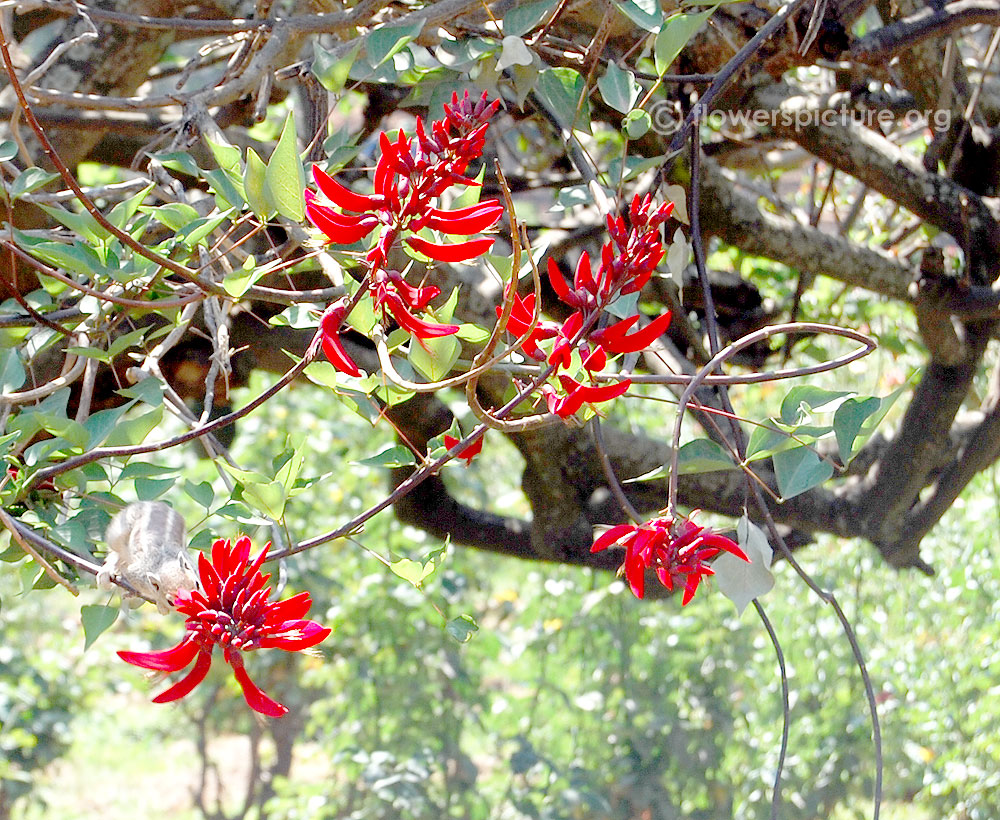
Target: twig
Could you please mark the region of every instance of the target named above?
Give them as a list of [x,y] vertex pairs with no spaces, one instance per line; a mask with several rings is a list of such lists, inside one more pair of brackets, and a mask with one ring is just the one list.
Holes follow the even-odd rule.
[[32,546],[28,543],[13,518],[0,506],[0,521],[10,532],[12,537],[24,551],[34,559],[42,568],[46,575],[56,583],[64,587],[74,596],[78,596],[79,592],[75,585],[59,574],[51,564]]

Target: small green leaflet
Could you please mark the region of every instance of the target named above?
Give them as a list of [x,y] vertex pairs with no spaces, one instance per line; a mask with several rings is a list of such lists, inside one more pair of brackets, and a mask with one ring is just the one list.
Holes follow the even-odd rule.
[[474,634],[480,629],[473,618],[465,613],[447,622],[446,631],[457,641],[461,643],[465,643],[469,641]]
[[620,11],[645,30],[649,32],[657,32],[663,20],[663,12],[660,5],[659,0],[618,0],[617,5]]
[[301,222],[305,215],[304,191],[305,187],[305,173],[298,152],[294,117],[289,113],[277,144],[270,158],[265,175],[264,193],[267,200],[283,216],[295,222]]
[[393,445],[385,448],[377,454],[353,463],[369,466],[394,468],[398,467],[415,465],[416,461],[412,452],[406,447],[402,445]]
[[365,41],[366,55],[371,69],[376,69],[400,51],[419,34],[423,27],[424,21],[420,20],[410,25],[384,26],[373,31],[366,36]]
[[541,0],[541,2],[522,4],[506,12],[502,17],[503,33],[507,36],[521,37],[529,32],[542,22],[546,16],[556,5],[556,0]]
[[834,466],[827,461],[822,461],[813,450],[801,446],[774,454],[772,459],[780,495],[786,500],[805,492],[827,481],[834,473]]
[[535,92],[554,116],[561,127],[570,131],[576,126],[586,133],[590,134],[590,111],[585,79],[573,68],[550,68],[540,72]]
[[116,620],[119,612],[117,607],[98,605],[83,605],[81,609],[81,618],[85,636],[85,650],[89,648],[103,632],[107,630]]
[[846,391],[835,391],[808,385],[803,385],[792,388],[783,399],[780,410],[781,421],[789,425],[800,424],[807,419],[811,412],[821,412],[835,409],[833,405],[850,394]]
[[243,172],[243,181],[247,203],[256,216],[265,220],[270,217],[274,209],[266,196],[265,185],[267,166],[251,146],[247,151],[246,165]]
[[399,577],[407,581],[417,588],[421,588],[423,581],[430,577],[441,563],[446,549],[442,547],[431,552],[421,561],[417,561],[407,558],[400,559],[389,564],[390,570]]
[[[738,469],[727,452],[718,444],[708,439],[696,439],[683,444],[678,451],[677,465],[679,474],[699,473]],[[624,484],[663,479],[669,476],[669,465],[662,465],[640,476],[624,480]]]
[[668,18],[657,35],[654,48],[654,58],[657,74],[661,76],[667,72],[671,65],[686,45],[719,6],[713,5],[705,11],[697,14],[675,14]]
[[641,90],[632,71],[620,69],[617,64],[612,61],[608,65],[606,72],[598,81],[598,88],[605,102],[614,109],[624,114],[628,114],[632,109],[640,94]]

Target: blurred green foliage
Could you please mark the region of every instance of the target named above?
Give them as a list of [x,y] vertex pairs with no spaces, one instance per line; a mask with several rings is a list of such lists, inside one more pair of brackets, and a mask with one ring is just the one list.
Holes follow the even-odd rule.
[[[300,555],[287,563],[285,596],[304,588],[314,593],[314,616],[335,629],[316,657],[252,652],[247,663],[262,687],[293,708],[294,764],[262,793],[268,818],[624,818],[767,818],[781,732],[780,684],[772,646],[752,613],[737,619],[733,606],[710,586],[693,604],[635,601],[620,582],[588,571],[508,560],[449,545],[441,565],[419,590],[388,570],[382,560],[422,559],[441,544],[383,514],[356,536]],[[865,649],[883,723],[887,801],[902,815],[986,820],[1000,816],[1000,701],[997,682],[1000,593],[998,493],[987,475],[931,536],[925,550],[941,573],[933,579],[890,571],[866,545],[823,539],[801,557],[819,582],[837,590]],[[129,702],[113,723],[138,768],[181,740],[262,734],[223,670],[179,705],[161,707],[147,702],[164,684],[151,684],[112,656],[115,648],[170,645],[181,623],[153,615],[117,623],[86,655],[100,666],[76,678],[82,631],[64,627],[68,597],[59,589],[13,600],[5,587],[0,683],[5,705],[4,752],[15,738],[14,766],[23,773],[45,765],[62,750],[71,716],[77,715],[72,768],[92,766],[87,751],[104,744],[110,702],[92,697],[95,689],[115,690]],[[792,721],[781,818],[869,817],[875,757],[861,681],[835,617],[785,565],[779,565],[777,588],[763,600],[787,655]],[[324,391],[303,385],[245,421],[234,450],[246,469],[265,470],[287,445],[280,431],[292,421],[310,450],[307,466],[353,462],[389,442],[384,432],[345,412],[335,420]],[[383,472],[354,463],[287,501],[286,519],[295,537],[322,532],[386,492]],[[523,514],[517,453],[499,438],[488,437],[483,453],[470,468],[449,467],[446,477],[468,500]],[[178,503],[196,531],[233,538],[240,527],[213,517],[199,525],[204,510],[179,494]],[[196,785],[197,755],[161,760],[165,776]],[[481,629],[466,645],[451,638],[444,623],[465,612]],[[209,462],[191,459],[183,477],[194,484],[211,479]],[[43,780],[35,795],[63,808],[65,799]],[[43,808],[24,803],[25,817],[48,817]],[[105,602],[97,593],[84,592],[85,603]],[[229,801],[230,816],[241,816],[240,801]]]

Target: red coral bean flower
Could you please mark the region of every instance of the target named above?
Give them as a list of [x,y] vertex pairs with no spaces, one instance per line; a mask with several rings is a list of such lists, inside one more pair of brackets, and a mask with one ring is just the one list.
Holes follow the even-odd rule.
[[567,395],[560,397],[550,385],[544,385],[542,391],[546,398],[548,408],[550,412],[563,418],[567,418],[575,414],[582,407],[585,402],[593,404],[607,401],[621,396],[631,387],[631,381],[627,379],[598,386],[590,386],[584,385],[564,374],[560,374],[558,378],[563,389]]
[[320,327],[322,347],[327,358],[335,369],[352,376],[358,377],[362,375],[360,370],[344,349],[340,337],[340,329],[347,313],[348,299],[344,297],[331,304],[323,314],[320,320]]
[[179,671],[194,661],[194,666],[182,679],[153,699],[157,704],[174,701],[190,693],[207,676],[215,647],[221,647],[225,661],[229,664],[249,706],[256,711],[271,717],[282,717],[288,709],[269,697],[254,684],[245,670],[243,653],[260,648],[277,648],[287,651],[299,651],[318,645],[332,630],[304,617],[312,604],[309,592],[303,592],[279,602],[268,602],[272,589],[267,585],[270,576],[259,571],[266,558],[270,543],[254,559],[250,560],[251,540],[244,536],[233,547],[228,539],[214,541],[210,561],[203,552],[199,555],[198,566],[202,590],[181,591],[174,602],[178,611],[187,616],[187,635],[178,645],[165,651],[146,653],[119,651],[122,660],[142,668],[171,672]]
[[642,328],[629,333],[630,328],[639,320],[639,315],[634,315],[606,327],[590,334],[588,340],[611,354],[638,352],[646,349],[667,330],[672,318],[672,313],[668,310]]
[[[465,460],[467,466],[471,464],[473,458],[481,452],[485,436],[481,436],[477,441],[465,447],[456,454],[456,458]],[[443,437],[444,444],[450,450],[461,441],[459,439],[446,433]]]
[[676,520],[668,516],[655,518],[640,525],[624,524],[610,528],[596,539],[591,549],[592,554],[614,546],[625,547],[626,553],[622,570],[636,598],[643,598],[646,570],[654,569],[661,584],[671,591],[682,581],[684,589],[682,605],[687,605],[692,599],[702,578],[715,573],[707,562],[723,550],[749,562],[749,559],[735,542],[728,538],[698,525],[689,519]]

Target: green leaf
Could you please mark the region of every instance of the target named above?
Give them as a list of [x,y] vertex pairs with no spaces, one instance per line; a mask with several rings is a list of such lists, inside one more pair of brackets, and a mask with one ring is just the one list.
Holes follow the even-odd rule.
[[649,32],[656,32],[662,23],[663,15],[659,0],[617,0],[618,9],[642,28]]
[[736,469],[731,457],[720,445],[708,439],[696,439],[683,444],[678,452],[678,474],[700,473]]
[[605,102],[614,109],[624,114],[629,114],[642,91],[636,80],[635,75],[630,71],[621,69],[615,62],[611,61],[608,65],[607,70],[598,82],[598,88]]
[[20,355],[17,349],[10,349],[6,351],[0,350],[0,393],[12,392],[18,390],[26,382],[26,374],[20,360]]
[[11,140],[5,140],[0,143],[0,161],[8,161],[17,156],[18,150],[16,143]]
[[267,199],[281,215],[295,222],[301,222],[305,215],[304,191],[305,187],[305,174],[298,152],[294,116],[289,113],[277,144],[268,163],[265,176],[265,195]]
[[137,499],[146,501],[158,498],[174,486],[176,482],[176,478],[162,479],[140,478],[135,480],[135,488]]
[[119,475],[119,481],[127,481],[142,478],[158,477],[166,475],[171,475],[177,472],[176,468],[155,465],[147,462],[136,461],[132,461],[124,467]]
[[248,148],[246,165],[244,171],[243,181],[247,202],[253,212],[264,221],[269,218],[274,209],[266,195],[265,187],[266,165],[253,148]]
[[675,14],[668,18],[656,37],[654,49],[654,60],[657,74],[661,76],[667,72],[670,66],[691,39],[695,35],[714,12],[718,6],[714,5],[705,11],[697,14]]
[[220,211],[232,209],[240,212],[243,208],[245,201],[241,177],[237,178],[239,184],[226,172],[220,169],[215,169],[202,174],[216,198],[216,203]]
[[229,217],[230,209],[220,214],[198,218],[178,230],[176,236],[177,240],[183,243],[186,247],[191,248],[203,243],[206,237]]
[[95,220],[91,214],[85,211],[80,213],[62,208],[54,207],[41,203],[37,203],[38,207],[58,222],[71,230],[81,238],[93,244],[97,244],[110,238],[111,234]]
[[89,432],[89,439],[85,447],[91,449],[100,446],[116,427],[129,408],[133,405],[134,401],[121,406],[97,412],[88,417],[83,426]]
[[473,618],[467,614],[463,614],[447,622],[446,630],[452,638],[461,643],[465,643],[469,641],[474,634],[480,629]]
[[414,336],[410,341],[408,359],[415,369],[430,381],[438,381],[445,378],[451,370],[461,353],[461,343],[453,336],[446,336],[421,340]]
[[410,449],[402,445],[390,445],[378,453],[355,463],[367,466],[391,468],[416,465],[415,457]]
[[432,575],[441,561],[445,551],[443,547],[434,550],[424,557],[423,561],[416,561],[406,558],[390,563],[389,568],[394,574],[410,583],[415,587],[420,588],[425,580]]
[[314,46],[314,55],[312,68],[320,83],[331,93],[338,94],[343,90],[349,76],[350,71],[356,60],[361,48],[362,43],[359,39],[344,57],[336,60],[334,53],[318,46]]
[[459,324],[459,329],[455,335],[458,338],[473,344],[483,343],[489,338],[491,332],[474,324],[468,323]]
[[240,482],[242,500],[274,520],[280,520],[283,515],[284,509],[288,496],[282,483],[278,481],[272,481],[256,472],[238,469],[222,461],[222,467]]
[[117,393],[127,398],[136,398],[148,405],[153,406],[161,405],[163,400],[164,385],[157,379],[153,377],[149,377],[141,380],[132,386],[120,389]]
[[557,4],[557,0],[543,0],[539,2],[529,3],[520,5],[504,14],[502,20],[504,35],[521,37],[536,27]]
[[194,177],[199,177],[201,172],[194,159],[190,153],[182,151],[159,154],[154,154],[152,158],[157,161],[165,168]]
[[849,395],[847,391],[835,391],[809,385],[801,385],[791,389],[782,401],[780,412],[781,421],[787,424],[799,424],[807,418],[811,412],[821,412],[825,410],[833,410],[832,404]]
[[589,102],[586,98],[586,82],[579,72],[571,68],[552,68],[541,71],[535,92],[553,115],[561,127],[567,130],[573,130],[575,123],[586,133],[591,133]]
[[267,266],[257,266],[254,256],[248,256],[241,267],[225,277],[222,283],[223,288],[232,297],[239,298],[268,270]]
[[206,510],[210,509],[214,501],[214,491],[210,483],[205,481],[195,484],[188,480],[184,481],[183,488],[187,495]]
[[746,461],[750,462],[769,457],[777,452],[799,446],[789,434],[781,430],[766,426],[755,426],[750,436],[746,450]]
[[59,178],[59,174],[45,171],[38,167],[31,167],[20,173],[10,185],[9,194],[12,200],[16,200],[22,196],[36,191],[55,179]]
[[805,492],[827,481],[834,474],[834,467],[828,462],[822,461],[814,451],[805,447],[799,447],[774,454],[773,463],[780,496],[786,500]]
[[13,233],[19,246],[40,260],[62,270],[88,277],[98,277],[107,270],[96,253],[85,244],[78,242],[69,245],[26,235],[14,228]]
[[424,21],[420,20],[410,25],[383,26],[369,33],[365,39],[366,54],[370,67],[375,70],[401,50],[419,34],[423,27]]
[[236,146],[216,143],[206,137],[205,139],[218,166],[222,170],[234,181],[242,177],[241,158],[239,149]]
[[119,611],[118,607],[98,605],[83,605],[81,609],[81,618],[85,636],[85,650],[89,648],[98,638],[101,634],[111,627],[117,618]]
[[115,205],[109,213],[107,217],[108,221],[121,230],[124,230],[129,222],[134,216],[138,209],[154,187],[154,182],[150,184],[131,197]]
[[874,397],[856,397],[846,399],[837,409],[834,416],[833,427],[837,442],[840,456],[843,463],[847,464],[855,454],[854,445],[857,438],[865,421],[880,409],[881,400]]
[[127,419],[116,427],[105,442],[105,446],[123,446],[141,443],[160,422],[163,414],[163,409],[162,405],[153,408],[148,412],[131,419]]
[[645,111],[640,109],[636,109],[629,112],[623,120],[622,127],[629,139],[635,140],[640,138],[646,134],[651,127],[652,123],[651,116]]
[[139,207],[140,212],[149,214],[169,229],[175,232],[199,218],[198,212],[190,205],[180,202],[176,202],[152,207],[148,206]]

